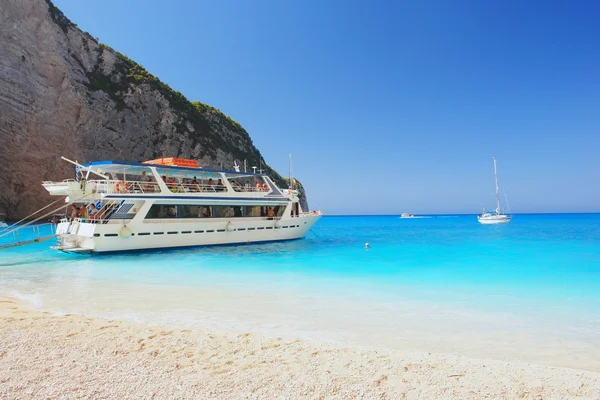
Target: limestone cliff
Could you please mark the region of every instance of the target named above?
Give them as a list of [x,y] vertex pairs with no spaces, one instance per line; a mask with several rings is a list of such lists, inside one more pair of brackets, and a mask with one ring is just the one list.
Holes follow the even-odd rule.
[[213,168],[232,167],[234,160],[240,163],[245,159],[252,165],[262,164],[270,176],[281,186],[285,185],[283,178],[269,168],[246,131],[236,122],[213,107],[197,102],[191,102],[149,73],[142,67],[122,54],[100,43],[90,35],[82,31],[48,0],[2,0],[0,17],[0,212],[6,212],[11,219],[21,218],[53,200],[41,187],[42,180],[60,180],[73,177],[73,167],[60,159],[61,155],[83,162],[105,159],[136,161],[173,156],[197,159],[201,166]]

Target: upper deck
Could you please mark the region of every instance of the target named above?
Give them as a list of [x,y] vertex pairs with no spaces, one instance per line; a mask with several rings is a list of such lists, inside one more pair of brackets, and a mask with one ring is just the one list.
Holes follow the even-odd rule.
[[298,195],[297,190],[279,189],[268,176],[261,174],[194,167],[127,162],[107,160],[93,162],[76,167],[76,179],[59,182],[43,182],[43,186],[53,195],[71,196],[72,200],[79,197],[92,197],[97,198],[109,195],[117,195],[125,197],[133,194],[137,196],[152,197],[176,196],[187,197],[210,196],[220,197],[253,198],[273,197],[290,198]]

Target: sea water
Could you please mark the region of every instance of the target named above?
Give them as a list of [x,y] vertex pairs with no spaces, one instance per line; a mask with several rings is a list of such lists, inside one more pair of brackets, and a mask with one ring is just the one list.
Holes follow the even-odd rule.
[[76,313],[194,328],[260,333],[407,350],[452,353],[475,357],[536,362],[600,370],[600,214],[516,215],[511,223],[503,225],[480,225],[474,216],[427,216],[405,220],[396,216],[359,216],[323,217],[304,240],[239,246],[220,246],[116,255],[70,255],[48,250],[48,242],[0,251],[0,292],[23,299],[33,307],[58,313]]

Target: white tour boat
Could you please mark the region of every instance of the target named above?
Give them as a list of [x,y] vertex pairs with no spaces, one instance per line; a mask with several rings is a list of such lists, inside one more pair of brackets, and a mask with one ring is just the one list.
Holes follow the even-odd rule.
[[414,215],[407,213],[402,213],[401,216],[401,218],[414,218]]
[[69,208],[65,218],[56,226],[57,245],[53,248],[66,252],[87,253],[113,252],[195,246],[291,240],[304,237],[321,217],[322,211],[305,212],[301,207],[297,190],[279,188],[267,175],[199,168],[195,161],[182,159],[159,159],[141,163],[108,161],[101,161],[77,165],[76,174],[78,179],[59,182],[42,182],[51,195],[65,196]]
[[510,215],[502,214],[500,209],[499,190],[497,172],[496,161],[496,157],[493,158],[494,164],[494,170],[496,190],[496,195],[497,205],[496,210],[492,211],[486,211],[484,206],[482,214],[478,216],[478,221],[482,224],[501,224],[510,222],[512,218]]

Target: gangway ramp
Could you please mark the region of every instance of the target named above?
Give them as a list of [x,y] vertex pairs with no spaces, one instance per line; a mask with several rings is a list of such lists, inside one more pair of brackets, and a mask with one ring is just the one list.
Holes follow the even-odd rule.
[[[38,224],[37,222],[46,218],[74,202],[70,202],[65,205],[61,205],[52,211],[39,215],[45,210],[59,202],[64,200],[61,198],[49,204],[3,230],[0,230],[0,250],[44,241],[55,237],[56,227],[54,223],[44,223]],[[50,231],[46,227],[51,227]],[[48,232],[43,233],[44,230]],[[38,216],[34,218],[37,214]]]
[[0,231],[0,235],[4,236],[0,240],[0,250],[42,242],[56,237],[55,235],[56,229],[56,225],[51,223],[44,223],[46,224],[29,225],[20,227],[16,227],[6,230],[9,232]]

